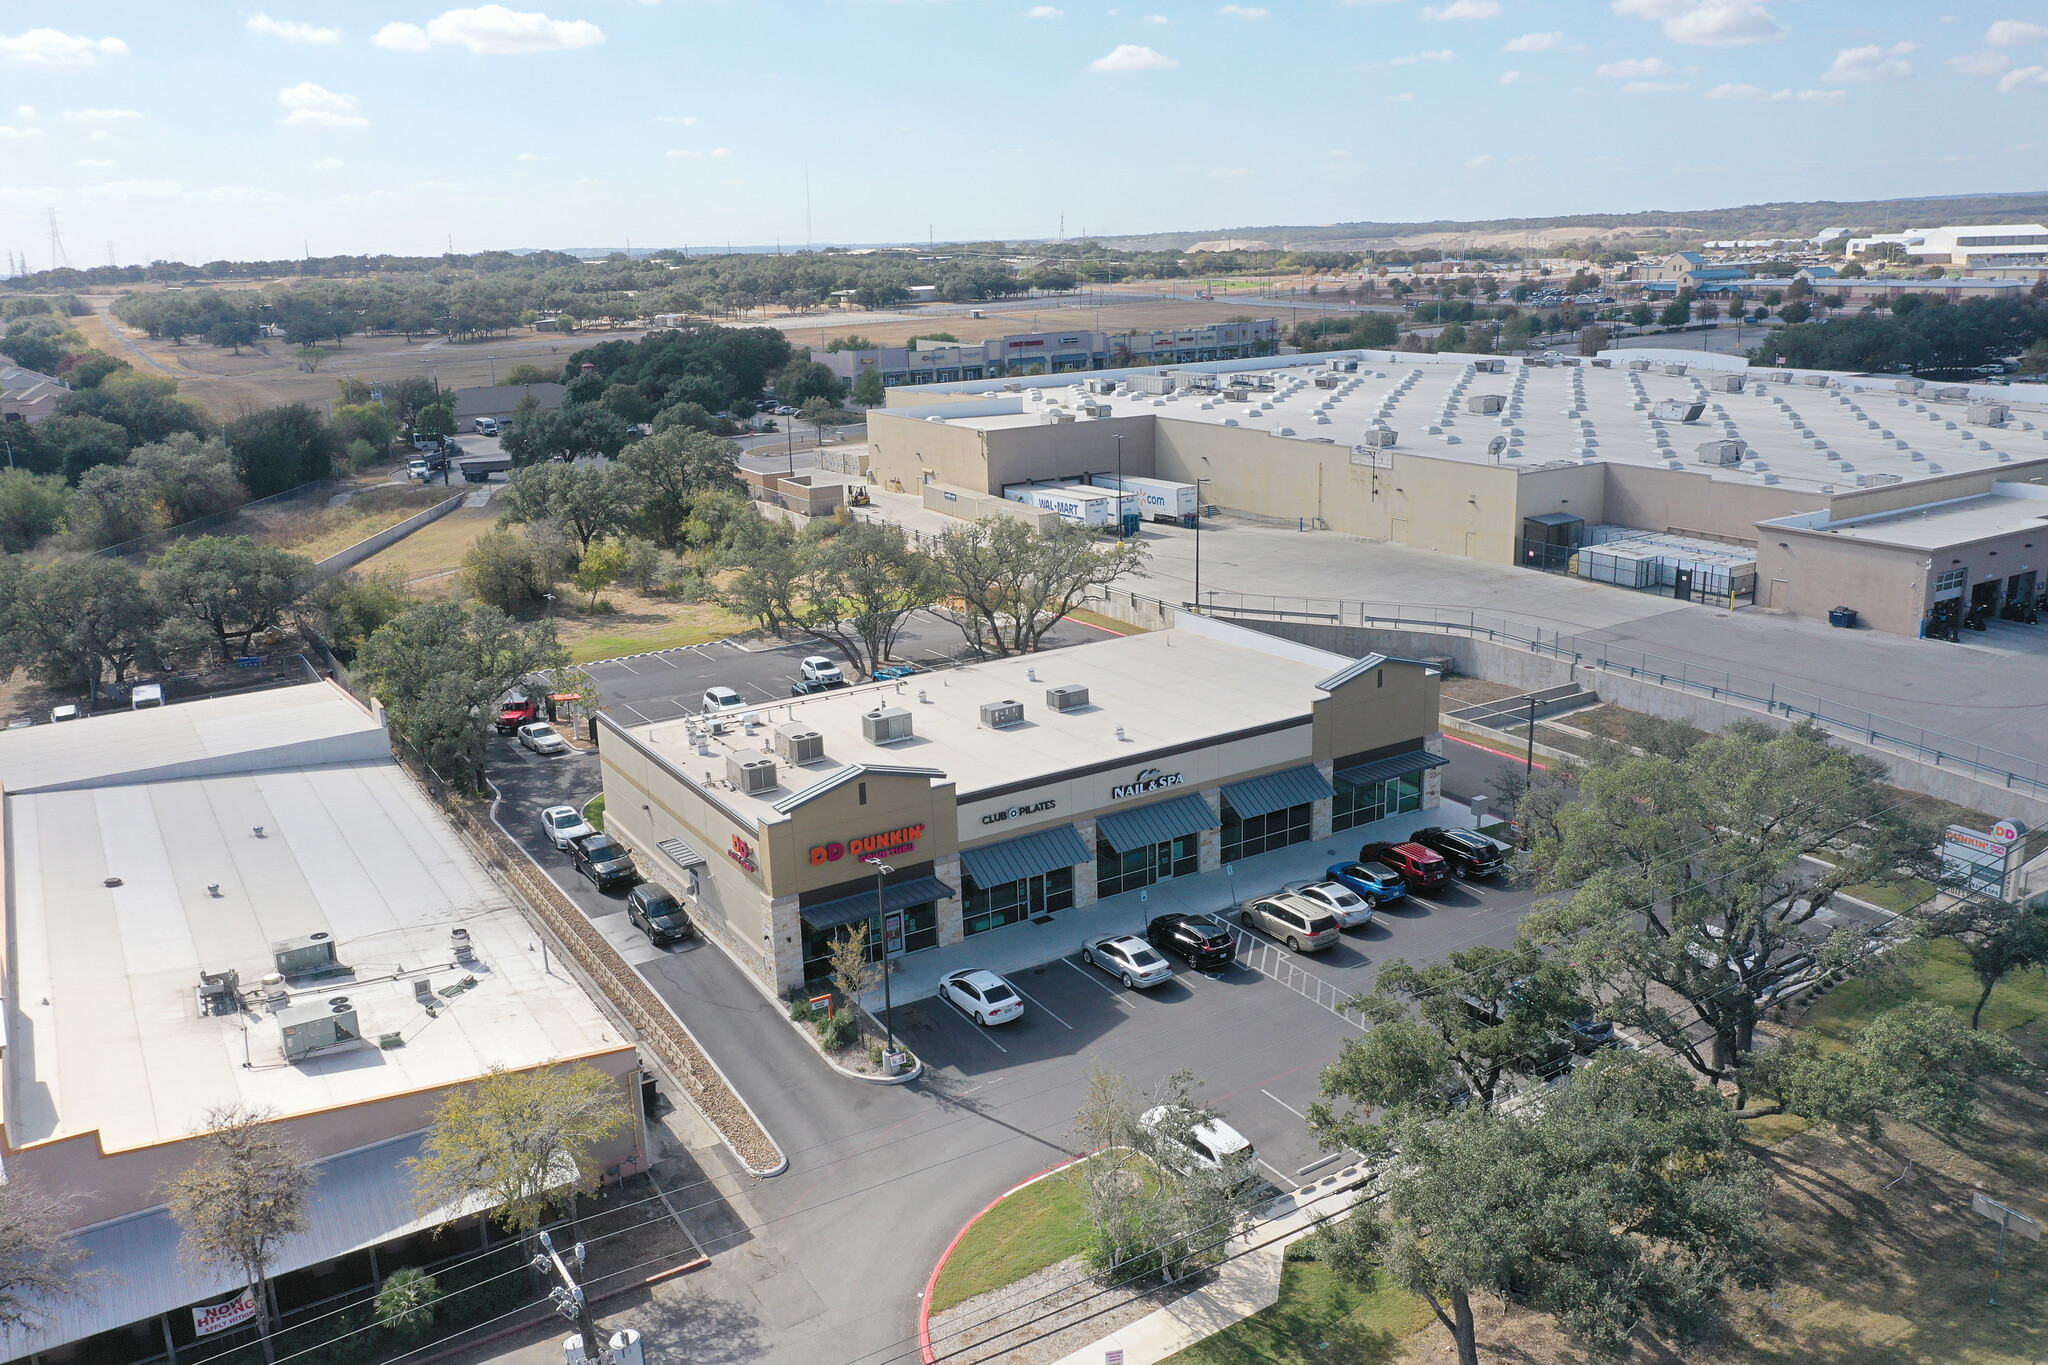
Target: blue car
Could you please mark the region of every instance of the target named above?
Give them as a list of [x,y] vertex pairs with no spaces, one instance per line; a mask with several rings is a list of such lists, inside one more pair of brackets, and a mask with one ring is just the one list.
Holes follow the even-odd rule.
[[1377,907],[1407,896],[1407,886],[1400,874],[1386,867],[1356,862],[1345,862],[1330,865],[1325,872],[1328,878],[1367,898]]
[[885,681],[901,679],[917,674],[920,670],[913,665],[908,664],[884,665],[874,670],[873,679],[877,681]]

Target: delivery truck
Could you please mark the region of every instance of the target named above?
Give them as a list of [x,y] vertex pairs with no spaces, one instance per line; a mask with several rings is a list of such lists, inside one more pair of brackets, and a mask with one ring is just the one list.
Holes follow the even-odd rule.
[[1195,485],[1148,478],[1097,474],[1090,477],[1094,486],[1110,489],[1118,489],[1138,497],[1140,516],[1153,521],[1175,523],[1191,528],[1195,525],[1198,502],[1198,491]]
[[1005,499],[1053,511],[1064,520],[1092,528],[1108,528],[1116,523],[1118,502],[1126,503],[1126,518],[1135,519],[1137,511],[1135,498],[1117,491],[1081,485],[1058,486],[1039,484],[1012,484],[1002,489]]
[[479,483],[487,482],[493,473],[508,473],[511,467],[511,458],[506,455],[469,457],[456,463],[466,481]]

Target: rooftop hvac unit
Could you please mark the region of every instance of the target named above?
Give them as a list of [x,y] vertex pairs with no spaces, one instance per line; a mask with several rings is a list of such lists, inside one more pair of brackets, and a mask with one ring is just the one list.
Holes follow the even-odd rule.
[[824,754],[822,733],[797,723],[787,723],[776,728],[774,735],[775,752],[786,762],[792,765],[798,765],[822,759]]
[[1496,415],[1502,411],[1505,401],[1503,396],[1498,394],[1480,394],[1469,396],[1466,401],[1466,410],[1470,413],[1484,415]]
[[1227,387],[1221,390],[1224,400],[1232,402],[1244,402],[1250,399],[1252,391],[1248,388],[1238,387]]
[[1485,373],[1505,373],[1506,369],[1505,360],[1497,358],[1484,358],[1473,362],[1474,371]]
[[338,969],[337,946],[330,933],[322,932],[273,942],[272,951],[277,971],[287,977],[313,975]]
[[1362,433],[1360,444],[1366,447],[1387,448],[1396,445],[1397,433],[1394,429],[1381,427],[1369,429]]
[[1627,370],[1639,372],[1648,370],[1650,363],[1647,359],[1632,359],[1627,362]]
[[284,1054],[288,1062],[298,1062],[312,1054],[358,1040],[362,1036],[357,1014],[345,995],[327,1001],[289,1007],[277,1012]]
[[1081,685],[1064,685],[1050,688],[1046,691],[1046,704],[1049,709],[1063,712],[1081,709],[1089,706],[1089,688]]
[[1696,463],[1725,467],[1732,467],[1740,464],[1747,451],[1746,443],[1739,440],[1715,440],[1701,443],[1696,448]]
[[1316,376],[1313,381],[1315,388],[1328,390],[1337,388],[1340,382],[1335,374]]
[[1161,395],[1173,392],[1176,386],[1175,378],[1163,375],[1137,375],[1130,378],[1129,383],[1132,392],[1155,395]]
[[1742,374],[1715,375],[1709,382],[1709,387],[1712,391],[1731,393],[1739,393],[1744,391],[1746,376]]
[[1810,387],[1823,388],[1828,386],[1829,381],[1828,376],[1821,374],[1807,374],[1799,376],[1799,382],[1803,385]]
[[1705,403],[1680,399],[1665,399],[1657,402],[1651,410],[1654,419],[1687,423],[1698,421],[1705,409]]
[[1595,358],[1590,361],[1590,366],[1598,368],[1611,368],[1613,363],[1611,358]]
[[1660,366],[1662,373],[1673,376],[1684,376],[1687,372],[1687,365],[1680,363],[1668,363]]
[[1894,386],[1896,392],[1908,394],[1918,394],[1925,386],[1924,381],[1916,379],[1903,379],[1895,381]]
[[1965,400],[1970,397],[1968,386],[1938,386],[1932,390],[1930,396],[1938,400]]
[[2005,404],[1991,402],[1979,402],[1971,405],[1967,411],[1966,420],[1970,425],[2001,426],[2008,419],[2009,409]]
[[1855,480],[1858,487],[1873,487],[1893,485],[1902,482],[1902,476],[1894,474],[1869,472],[1871,473],[1857,473]]
[[1002,701],[981,703],[979,710],[981,723],[988,728],[997,729],[1021,723],[1024,718],[1024,705],[1015,699]]
[[913,733],[912,713],[902,708],[885,707],[864,714],[861,719],[864,738],[870,743],[887,744],[911,738]]
[[755,794],[773,789],[777,783],[777,765],[771,756],[764,754],[750,754],[728,753],[726,761],[727,779],[736,790],[749,794]]

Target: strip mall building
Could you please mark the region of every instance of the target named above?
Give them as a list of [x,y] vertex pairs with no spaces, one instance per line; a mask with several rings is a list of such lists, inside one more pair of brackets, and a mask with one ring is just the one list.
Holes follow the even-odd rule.
[[1439,676],[1421,663],[1373,656],[1355,662],[1241,629],[1189,616],[1179,628],[793,700],[717,726],[693,719],[632,726],[598,718],[608,830],[635,850],[642,874],[684,895],[699,926],[779,992],[828,976],[832,941],[862,922],[892,954],[913,953],[1051,915],[1086,926],[1090,907],[1168,879],[1208,874],[1246,858],[1437,804]]

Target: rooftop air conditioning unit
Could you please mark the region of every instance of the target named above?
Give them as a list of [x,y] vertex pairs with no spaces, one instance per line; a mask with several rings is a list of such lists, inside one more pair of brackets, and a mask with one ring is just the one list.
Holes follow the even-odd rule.
[[1872,487],[1893,485],[1902,482],[1902,476],[1886,473],[1866,472],[1855,475],[1856,484],[1860,487]]
[[1657,402],[1652,409],[1652,415],[1655,419],[1685,423],[1697,422],[1705,410],[1705,403],[1680,399],[1665,399]]
[[774,735],[775,752],[786,762],[794,766],[822,759],[824,755],[823,736],[818,731],[799,724],[788,723],[776,728]]
[[1696,448],[1696,463],[1725,467],[1739,466],[1747,451],[1746,443],[1739,440],[1717,440],[1700,443]]
[[1495,415],[1502,411],[1505,401],[1503,396],[1498,394],[1480,394],[1469,396],[1466,401],[1466,410],[1470,413],[1484,415]]
[[1823,374],[1808,374],[1799,376],[1799,383],[1809,387],[1823,388],[1828,386],[1829,382],[1828,376]]
[[992,729],[1000,729],[1020,723],[1024,720],[1024,705],[1015,699],[1002,701],[982,703],[979,708],[981,724]]
[[277,971],[287,977],[311,975],[332,971],[338,969],[337,946],[331,934],[320,932],[309,935],[272,942],[273,960]]
[[1360,444],[1367,447],[1384,448],[1393,447],[1397,442],[1397,433],[1393,428],[1371,428],[1362,433]]
[[1710,389],[1717,392],[1739,393],[1744,391],[1746,376],[1742,374],[1729,374],[1714,376],[1709,382]]
[[1649,368],[1650,362],[1645,359],[1632,359],[1627,362],[1627,369],[1631,371],[1645,371]]
[[2010,409],[2004,404],[1992,402],[1978,402],[1971,405],[1967,411],[1966,420],[1968,424],[1986,426],[1999,426],[2007,421]]
[[1081,685],[1064,685],[1047,689],[1046,696],[1046,704],[1049,709],[1062,712],[1081,709],[1089,706],[1089,688]]
[[1248,401],[1251,395],[1251,389],[1240,387],[1227,387],[1222,390],[1222,395],[1227,402],[1241,402]]
[[1612,358],[1595,358],[1590,361],[1590,366],[1598,368],[1612,368]]
[[1895,391],[1906,394],[1918,394],[1925,386],[1924,381],[1917,379],[1903,379],[1895,381],[1894,386]]
[[1340,382],[1335,374],[1317,376],[1313,381],[1315,387],[1319,389],[1335,389]]
[[749,794],[755,794],[773,789],[777,783],[777,766],[774,759],[766,754],[751,754],[727,753],[727,779],[736,790]]
[[1680,363],[1668,363],[1660,366],[1662,373],[1674,376],[1684,376],[1687,372],[1687,365]]
[[1497,358],[1483,358],[1472,363],[1476,372],[1500,374],[1506,372],[1506,365],[1505,360]]
[[864,738],[871,743],[884,745],[913,737],[912,713],[902,708],[885,707],[864,714],[861,719]]
[[288,1062],[298,1062],[317,1052],[337,1047],[357,1040],[362,1036],[357,1013],[346,997],[334,997],[333,1000],[288,1007],[277,1012],[284,1054]]

